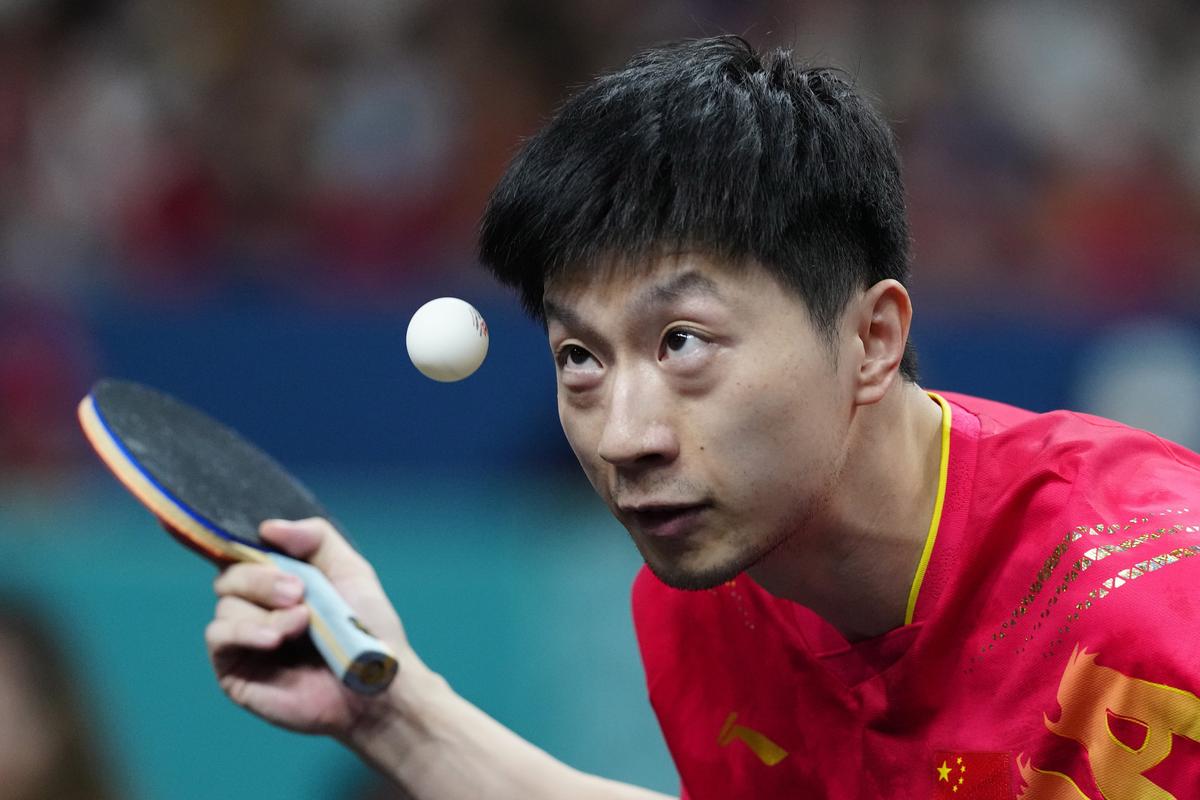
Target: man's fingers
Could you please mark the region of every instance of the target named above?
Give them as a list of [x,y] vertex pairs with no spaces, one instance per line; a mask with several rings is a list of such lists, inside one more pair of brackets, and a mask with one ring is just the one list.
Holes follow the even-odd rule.
[[233,596],[242,598],[265,608],[287,608],[295,605],[302,600],[304,592],[303,582],[297,576],[289,574],[270,564],[240,563],[223,569],[214,582],[214,591],[221,597]]
[[218,601],[216,615],[205,629],[205,638],[209,651],[215,655],[232,648],[262,650],[273,649],[281,645],[284,640],[296,637],[307,628],[309,617],[308,607],[303,605],[277,610],[266,610],[250,602],[237,597],[227,596]]
[[[404,644],[403,627],[393,608],[389,604],[372,565],[357,552],[330,522],[322,518],[310,518],[296,521],[268,520],[259,525],[262,539],[286,554],[308,562],[322,572],[370,630],[394,646]],[[269,591],[265,586],[259,586],[258,592]]]
[[297,521],[277,520],[266,520],[259,526],[262,538],[289,555],[311,563],[331,577],[347,574],[375,574],[368,563],[327,520],[315,517]]
[[264,541],[274,546],[284,553],[301,560],[307,560],[319,547],[327,532],[332,530],[332,525],[318,517],[302,520],[267,519],[259,525],[259,532]]

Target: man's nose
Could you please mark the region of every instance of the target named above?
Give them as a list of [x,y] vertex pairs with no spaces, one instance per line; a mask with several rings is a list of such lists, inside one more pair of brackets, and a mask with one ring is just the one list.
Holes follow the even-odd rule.
[[609,400],[604,429],[598,447],[598,455],[605,461],[615,466],[623,467],[673,461],[677,456],[679,448],[678,438],[672,423],[672,411],[665,388],[658,385],[652,376],[631,372],[616,377]]

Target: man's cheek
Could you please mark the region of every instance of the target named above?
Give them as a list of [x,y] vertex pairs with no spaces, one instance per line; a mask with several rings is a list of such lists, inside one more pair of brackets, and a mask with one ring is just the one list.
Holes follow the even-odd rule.
[[596,447],[588,445],[572,437],[568,431],[567,437],[568,442],[578,462],[589,482],[600,497],[608,502],[609,498],[606,483],[604,476],[603,464],[596,454]]

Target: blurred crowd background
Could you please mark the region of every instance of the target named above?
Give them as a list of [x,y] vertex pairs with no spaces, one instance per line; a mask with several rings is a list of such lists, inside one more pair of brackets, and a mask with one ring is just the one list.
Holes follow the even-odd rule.
[[123,360],[126,344],[107,341],[106,313],[157,310],[176,316],[224,305],[405,316],[421,293],[442,289],[490,297],[496,291],[473,260],[474,230],[489,190],[516,147],[574,86],[654,41],[724,32],[742,33],[758,46],[790,46],[802,60],[839,65],[876,98],[896,126],[906,165],[919,313],[1018,313],[1028,325],[1043,318],[1096,327],[1146,314],[1190,317],[1200,279],[1200,8],[1186,1],[1041,3],[849,2],[545,0],[347,0],[4,0],[0,16],[0,466],[54,470],[81,457],[66,411],[90,378]]
[[[447,504],[540,502],[561,515],[546,525],[571,527],[570,507],[545,487],[571,472],[554,414],[551,371],[540,333],[475,263],[474,231],[489,190],[518,146],[576,85],[656,41],[737,32],[759,47],[786,46],[802,61],[840,66],[874,97],[895,125],[905,164],[914,247],[915,336],[928,386],[981,393],[1041,410],[1064,405],[1114,416],[1200,447],[1200,19],[1200,6],[1187,0],[952,2],[921,0],[450,0],[1,0],[0,22],[0,535],[0,550],[95,534],[82,511],[127,502],[99,478],[74,421],[74,405],[100,374],[143,380],[193,400],[339,492],[386,548],[398,496],[385,488],[439,481]],[[423,301],[442,294],[461,295],[485,311],[494,351],[478,375],[457,386],[436,386],[418,377],[403,355],[406,319]],[[5,579],[35,598],[54,590],[64,637],[78,635],[79,617],[60,597],[82,589],[48,570],[15,576],[11,559]],[[116,782],[135,794],[162,786],[130,766],[136,746],[119,736],[107,749],[132,777]],[[641,715],[636,662],[623,617],[610,637],[626,644],[630,696],[606,706]],[[95,688],[98,704],[141,699],[114,665]],[[152,732],[154,713],[116,710],[107,719]],[[536,549],[518,530],[531,520],[515,511],[497,531]],[[94,658],[116,657],[106,634],[90,632]],[[613,567],[616,604],[636,563]],[[193,662],[202,660],[194,629],[179,636]],[[477,694],[503,704],[504,687],[480,681]],[[113,526],[147,524],[130,511],[104,517]],[[578,743],[580,733],[557,721],[550,736]],[[529,563],[529,552],[513,544],[510,567]],[[664,754],[662,766],[644,768],[670,790]],[[626,548],[619,531],[604,528],[616,548]],[[130,591],[110,583],[112,605]]]
[[[905,162],[913,231],[918,343],[937,314],[1019,314],[1021,324],[1109,325],[1145,314],[1192,318],[1200,273],[1200,10],[1185,0],[1032,2],[669,0],[660,1],[423,0],[5,0],[0,7],[0,461],[5,469],[56,469],[81,457],[65,411],[94,375],[111,370],[142,337],[102,320],[147,314],[146,325],[212,308],[265,306],[295,313],[407,314],[421,294],[446,288],[473,296],[497,293],[474,262],[474,232],[486,194],[519,144],[574,86],[655,41],[733,31],[761,46],[791,46],[802,60],[840,65],[877,99],[898,131]],[[529,436],[555,437],[538,419]],[[386,369],[402,368],[402,353],[391,353]]]

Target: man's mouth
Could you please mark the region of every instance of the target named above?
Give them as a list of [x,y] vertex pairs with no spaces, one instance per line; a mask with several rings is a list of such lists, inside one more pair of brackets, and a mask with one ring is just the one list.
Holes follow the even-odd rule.
[[669,538],[683,536],[694,528],[702,515],[708,508],[708,504],[671,504],[647,503],[621,507],[623,515],[641,532],[654,537]]

